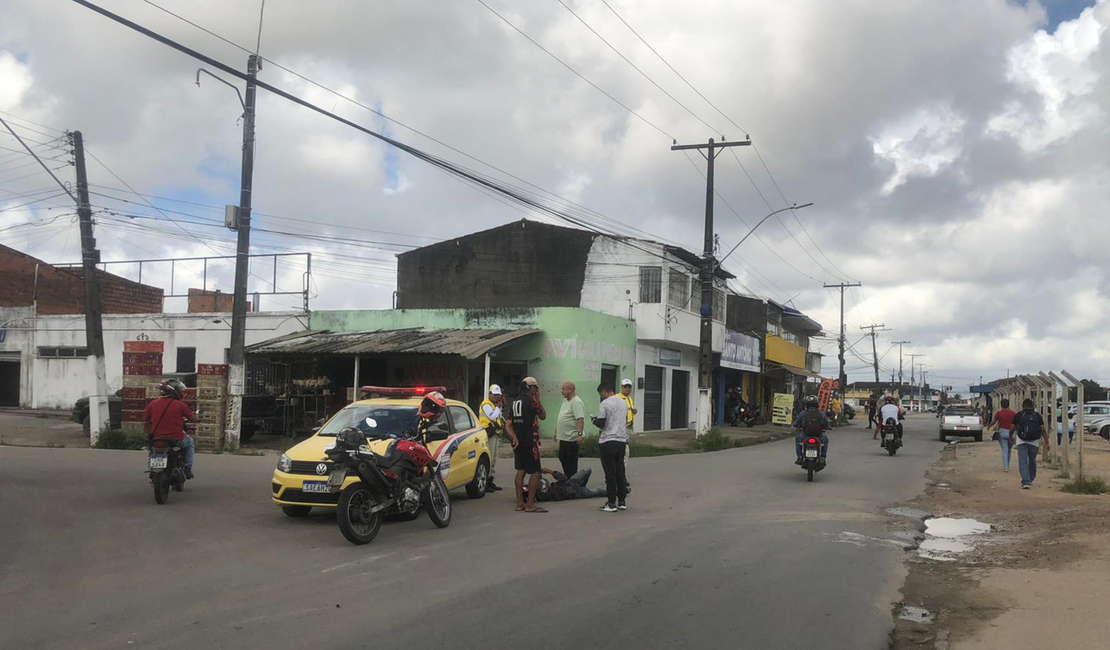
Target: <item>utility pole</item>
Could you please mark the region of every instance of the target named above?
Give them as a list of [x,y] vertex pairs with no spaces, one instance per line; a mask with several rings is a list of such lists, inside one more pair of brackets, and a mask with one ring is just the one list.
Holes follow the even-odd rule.
[[699,364],[699,397],[696,436],[700,436],[708,432],[711,425],[712,355],[712,313],[714,286],[713,280],[716,264],[714,257],[714,228],[713,224],[714,188],[714,161],[720,149],[737,146],[750,146],[751,140],[726,142],[723,137],[719,143],[710,138],[707,144],[678,145],[676,141],[672,144],[671,151],[696,149],[707,159],[706,194],[703,257],[700,270],[701,292],[701,318]]
[[876,385],[880,384],[879,371],[876,342],[876,331],[890,331],[885,328],[885,324],[873,324],[868,326],[861,326],[860,330],[870,330],[870,337],[872,338],[873,350],[873,363]]
[[844,292],[846,288],[862,286],[859,282],[853,283],[823,284],[823,288],[838,288],[840,291],[840,325],[839,348],[839,381],[842,390],[847,386],[845,367],[845,333],[844,310]]
[[70,134],[75,160],[78,201],[77,208],[81,241],[83,278],[85,287],[85,309],[86,343],[94,365],[94,388],[89,398],[90,416],[90,446],[96,447],[101,430],[105,428],[109,421],[107,380],[102,322],[102,307],[97,268],[100,258],[93,232],[93,227],[82,134],[79,130]]
[[903,367],[902,346],[905,344],[911,344],[911,341],[896,341],[891,343],[899,345],[899,364],[898,377],[899,387],[903,382]]
[[225,448],[231,451],[238,450],[240,443],[242,400],[245,383],[245,339],[249,266],[252,187],[255,130],[255,106],[256,86],[254,82],[260,66],[260,57],[253,54],[248,57],[246,94],[244,99],[241,192],[236,224],[237,232],[237,244],[229,362],[229,394],[225,432]]
[[909,353],[905,356],[911,357],[911,378],[910,382],[913,386],[915,383],[914,373],[916,362],[916,358],[926,356],[925,354],[921,353]]

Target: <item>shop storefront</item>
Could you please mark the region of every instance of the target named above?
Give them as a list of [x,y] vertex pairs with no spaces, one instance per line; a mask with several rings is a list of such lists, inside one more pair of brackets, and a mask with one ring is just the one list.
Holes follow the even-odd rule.
[[715,412],[715,422],[719,424],[725,421],[726,407],[730,401],[729,393],[735,391],[744,402],[751,404],[760,404],[760,373],[761,363],[760,342],[758,338],[734,331],[726,329],[724,343],[716,371]]

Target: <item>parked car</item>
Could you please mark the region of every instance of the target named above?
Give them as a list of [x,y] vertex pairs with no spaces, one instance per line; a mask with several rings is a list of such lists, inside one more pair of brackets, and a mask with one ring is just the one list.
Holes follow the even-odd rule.
[[[1084,404],[1083,414],[1085,420],[1093,416],[1097,418],[1098,416],[1110,415],[1110,401],[1091,401]],[[1077,414],[1077,405],[1073,404],[1069,407],[1068,413],[1070,419],[1074,419]]]
[[1105,439],[1110,440],[1110,414],[1106,415],[1094,416],[1089,420],[1085,419],[1084,426],[1087,433],[1096,434]]
[[854,419],[856,413],[855,408],[850,405],[845,403],[842,408],[844,414],[846,418],[850,420]]
[[[91,421],[90,414],[89,397],[85,396],[78,399],[75,404],[70,418],[75,422],[82,424],[83,431],[86,436],[91,436]],[[108,397],[109,414],[109,426],[113,429],[119,429],[121,426],[121,421],[122,403],[121,390],[118,390]]]
[[[345,428],[370,418],[375,422],[375,434],[380,437],[371,443],[371,449],[377,453],[384,453],[390,437],[403,435],[416,425],[418,409],[427,388],[377,388],[370,392],[374,397],[352,403],[338,412],[310,437],[281,456],[272,477],[272,500],[289,517],[305,517],[312,508],[336,508],[343,488],[359,479],[353,476],[338,490],[329,489],[327,482],[334,464],[326,455],[325,449],[335,444],[336,436]],[[448,399],[446,412],[441,425],[430,431],[427,445],[448,490],[464,488],[470,498],[481,498],[486,492],[490,462],[487,434],[480,426],[472,410],[464,402]]]
[[941,441],[945,441],[947,436],[971,436],[978,442],[982,442],[983,430],[983,422],[976,409],[970,407],[956,406],[946,407],[944,414],[940,419],[939,436]]

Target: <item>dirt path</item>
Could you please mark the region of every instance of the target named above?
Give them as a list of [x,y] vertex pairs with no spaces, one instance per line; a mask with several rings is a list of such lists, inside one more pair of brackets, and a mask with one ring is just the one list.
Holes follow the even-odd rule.
[[[1110,496],[1071,495],[1060,491],[1059,470],[1042,465],[1033,489],[1021,491],[1016,456],[1008,473],[1002,471],[998,443],[950,445],[929,474],[931,485],[913,505],[940,517],[971,518],[992,526],[989,533],[959,538],[974,548],[936,560],[913,555],[903,593],[905,605],[925,608],[932,616],[931,622],[922,622],[909,615],[898,620],[892,648],[929,648],[957,650],[1010,650],[1028,648],[1096,649],[1110,647],[1110,618],[1105,613],[1110,601]],[[1085,441],[1087,474],[1110,477],[1110,445],[1090,435]]]

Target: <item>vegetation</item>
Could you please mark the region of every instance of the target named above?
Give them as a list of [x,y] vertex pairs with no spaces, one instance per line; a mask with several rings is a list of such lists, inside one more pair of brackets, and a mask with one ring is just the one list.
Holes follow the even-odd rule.
[[1061,488],[1063,492],[1074,494],[1096,495],[1105,493],[1110,491],[1110,487],[1104,479],[1100,477],[1092,477],[1088,476],[1081,479],[1077,479],[1065,482]]
[[101,432],[97,441],[96,448],[101,449],[130,450],[139,450],[143,448],[147,439],[144,434],[136,432],[125,432],[121,430],[110,429]]

